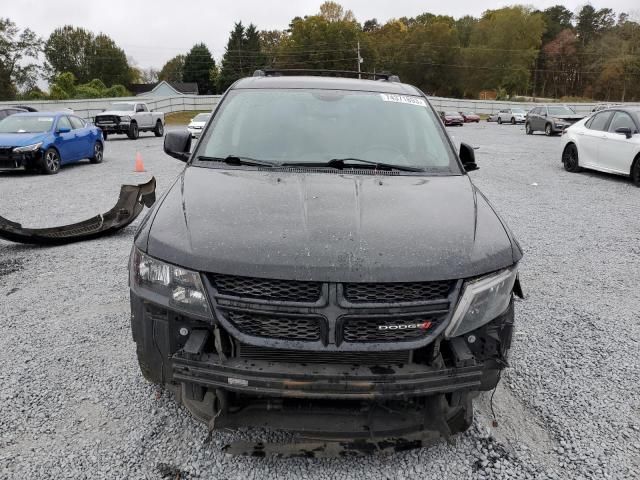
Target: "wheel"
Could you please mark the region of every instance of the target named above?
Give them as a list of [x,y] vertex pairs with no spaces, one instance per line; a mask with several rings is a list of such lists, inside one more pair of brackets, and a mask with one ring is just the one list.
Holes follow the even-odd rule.
[[102,162],[103,160],[103,146],[101,142],[97,141],[94,146],[94,153],[93,157],[90,158],[90,163],[97,164]]
[[162,137],[164,133],[164,128],[162,123],[159,119],[156,123],[155,130],[154,128],[154,133],[156,137]]
[[127,134],[130,139],[134,140],[138,138],[139,136],[139,130],[138,126],[136,122],[132,122],[130,125],[129,130]]
[[516,124],[515,118],[513,116],[511,119],[511,124],[514,125]]
[[475,120],[475,123],[479,123],[479,120]]
[[525,125],[525,131],[527,135],[532,135],[533,133],[533,131],[531,127],[530,123],[526,122]]
[[548,136],[552,136],[553,134],[552,127],[550,123],[547,123],[545,127],[545,135]]
[[569,172],[576,173],[582,170],[579,164],[579,160],[577,148],[575,144],[571,143],[565,147],[562,156],[562,161],[564,165],[565,170]]
[[498,124],[502,124],[502,120],[501,117],[497,117],[499,118],[497,120]]
[[48,174],[55,174],[59,172],[61,165],[61,160],[58,151],[54,148],[48,148],[43,155],[41,163],[41,169],[43,173]]
[[634,185],[638,187],[640,187],[640,156],[637,156],[632,166],[631,171],[631,179]]

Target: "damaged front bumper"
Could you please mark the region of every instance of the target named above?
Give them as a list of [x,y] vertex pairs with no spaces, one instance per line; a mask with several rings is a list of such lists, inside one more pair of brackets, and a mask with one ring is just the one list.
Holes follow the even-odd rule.
[[44,228],[25,228],[20,224],[0,216],[0,238],[14,242],[31,244],[48,245],[61,245],[91,239],[110,234],[125,227],[135,220],[145,207],[151,207],[155,201],[156,180],[152,177],[147,183],[136,185],[122,185],[118,201],[112,209],[105,213],[97,215],[87,220],[64,226]]

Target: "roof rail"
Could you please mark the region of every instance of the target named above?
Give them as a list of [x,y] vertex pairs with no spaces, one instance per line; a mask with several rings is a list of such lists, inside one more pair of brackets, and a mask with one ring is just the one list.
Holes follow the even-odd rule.
[[282,76],[309,75],[340,77],[349,77],[360,78],[364,77],[372,79],[393,82],[400,82],[399,76],[386,72],[361,72],[345,70],[310,69],[309,69],[282,69],[266,68],[264,69],[254,70],[253,77]]

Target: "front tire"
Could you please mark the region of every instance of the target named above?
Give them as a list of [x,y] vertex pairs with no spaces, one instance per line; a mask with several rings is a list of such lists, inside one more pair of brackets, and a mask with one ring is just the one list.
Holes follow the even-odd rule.
[[60,156],[58,152],[55,148],[48,148],[44,153],[42,158],[41,167],[42,172],[49,175],[56,174],[58,173],[61,167],[61,160]]
[[582,170],[579,164],[579,160],[578,151],[576,145],[570,142],[565,148],[562,155],[562,160],[565,170],[572,173],[577,173]]
[[552,127],[550,123],[547,123],[545,126],[545,135],[548,136],[552,136],[553,134],[553,132]]
[[139,136],[139,130],[138,126],[136,122],[132,122],[130,125],[129,130],[127,134],[129,138],[130,139],[134,140],[138,138]]
[[501,126],[502,122],[502,121],[501,117],[498,117],[497,121],[499,125],[500,124]]
[[89,159],[91,164],[97,164],[102,163],[103,159],[104,150],[103,146],[101,142],[97,141],[94,146],[94,156]]
[[637,156],[633,163],[630,174],[632,182],[636,187],[640,187],[640,155],[638,156]]
[[164,128],[162,123],[159,119],[156,123],[155,130],[154,128],[154,133],[156,137],[162,137],[164,133]]
[[514,125],[516,124],[516,121],[514,117],[512,117],[511,120],[511,124]]

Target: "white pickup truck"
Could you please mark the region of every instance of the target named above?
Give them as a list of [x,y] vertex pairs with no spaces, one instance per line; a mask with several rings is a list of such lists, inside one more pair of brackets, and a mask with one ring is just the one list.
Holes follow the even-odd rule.
[[146,104],[141,102],[128,101],[126,102],[115,102],[110,104],[109,109],[95,116],[94,124],[101,129],[105,140],[109,134],[127,134],[130,139],[137,139],[140,132],[151,131],[158,137],[162,137],[164,133],[164,113],[150,111]]

